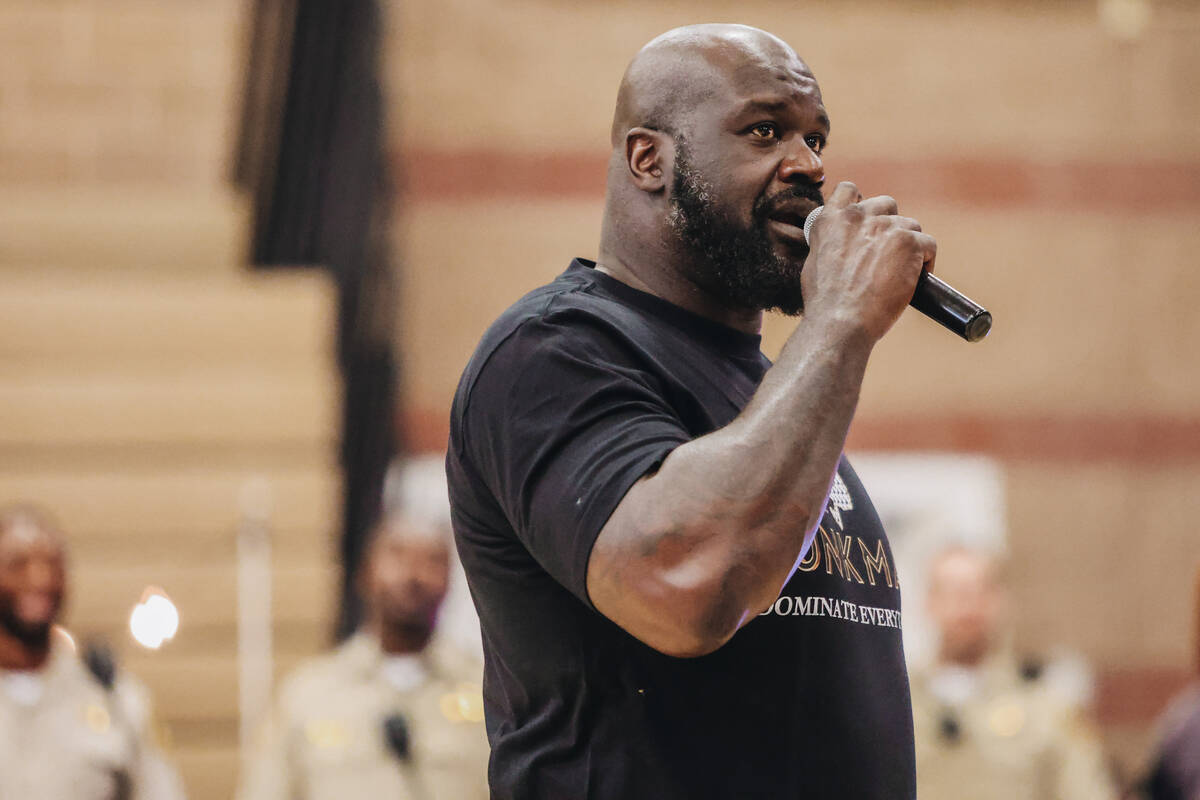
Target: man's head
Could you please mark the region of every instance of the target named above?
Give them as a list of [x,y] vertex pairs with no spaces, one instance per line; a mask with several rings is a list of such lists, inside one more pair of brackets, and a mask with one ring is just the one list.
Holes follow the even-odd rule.
[[66,590],[64,541],[57,528],[44,513],[29,507],[19,507],[0,511],[0,636],[7,636],[30,650],[45,648],[48,644],[52,626],[57,619],[62,608]]
[[394,513],[385,518],[374,530],[359,578],[359,588],[368,611],[368,618],[386,640],[390,638],[403,642],[405,647],[418,649],[426,644],[433,633],[438,611],[447,592],[451,559],[449,536],[443,529]]
[[954,546],[940,553],[930,564],[928,578],[928,610],[940,636],[939,658],[949,663],[977,664],[996,646],[1007,611],[1007,594],[996,557],[982,551],[960,546]]
[[610,164],[606,240],[601,249],[635,252],[654,245],[690,283],[728,307],[753,310],[776,309],[795,314],[802,308],[799,274],[808,250],[801,231],[805,215],[822,201],[823,167],[821,156],[830,130],[818,85],[809,69],[786,43],[769,33],[742,25],[696,25],[669,31],[646,45],[629,66],[621,85],[612,128],[613,158]]

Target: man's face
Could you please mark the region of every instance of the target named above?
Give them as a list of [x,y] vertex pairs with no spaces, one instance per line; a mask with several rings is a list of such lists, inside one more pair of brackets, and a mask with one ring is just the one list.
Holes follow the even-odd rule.
[[429,635],[433,629],[439,608],[448,589],[450,558],[448,543],[441,539],[409,535],[402,531],[383,531],[373,546],[367,568],[365,589],[368,602],[384,625],[403,628],[415,634]]
[[41,530],[32,524],[19,522],[0,534],[0,629],[28,646],[44,646],[48,641],[51,629],[61,610],[65,593],[65,559],[62,546],[54,535]]
[[964,551],[952,551],[941,556],[933,563],[929,579],[928,609],[940,635],[941,653],[950,661],[962,663],[977,663],[992,649],[998,634],[1005,608],[1005,593],[999,582],[994,563],[981,554]]
[[700,286],[739,308],[780,311],[794,315],[803,309],[799,276],[809,249],[801,231],[808,212],[822,203],[823,164],[820,157],[830,128],[816,82],[793,54],[784,63],[737,70],[726,87],[693,114],[687,132],[677,132],[669,227],[692,253],[690,277]]

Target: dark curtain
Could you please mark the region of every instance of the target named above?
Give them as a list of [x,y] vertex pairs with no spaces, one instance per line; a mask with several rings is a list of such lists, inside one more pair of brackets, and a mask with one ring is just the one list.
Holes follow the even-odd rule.
[[388,237],[392,195],[385,155],[383,96],[380,77],[381,13],[377,0],[257,0],[248,64],[241,134],[235,161],[235,181],[254,197],[254,221],[250,260],[261,268],[309,265],[330,270],[339,291],[338,358],[343,386],[341,461],[345,478],[342,528],[343,589],[337,634],[344,637],[358,622],[361,608],[352,583],[367,535],[380,510],[383,476],[397,446],[392,423],[398,372],[391,345],[396,303]]

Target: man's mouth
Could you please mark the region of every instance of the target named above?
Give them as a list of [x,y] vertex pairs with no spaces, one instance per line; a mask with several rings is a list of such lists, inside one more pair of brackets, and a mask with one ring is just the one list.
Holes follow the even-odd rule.
[[53,595],[41,593],[29,593],[18,596],[15,609],[18,617],[27,624],[35,625],[51,623],[54,619],[57,603]]
[[786,240],[790,243],[807,245],[803,229],[803,219],[797,220],[791,217],[781,217],[773,216],[767,219],[768,228],[781,238]]
[[807,244],[803,230],[806,217],[818,204],[802,200],[786,204],[771,210],[767,216],[767,220],[770,228],[783,238],[800,243]]

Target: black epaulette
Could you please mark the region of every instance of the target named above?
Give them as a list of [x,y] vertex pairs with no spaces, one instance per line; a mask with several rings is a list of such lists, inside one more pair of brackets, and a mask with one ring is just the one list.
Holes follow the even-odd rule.
[[85,645],[82,655],[82,660],[88,670],[107,692],[114,688],[117,669],[116,660],[112,650],[105,642],[91,641]]
[[1034,657],[1027,657],[1018,664],[1018,672],[1022,681],[1028,683],[1034,683],[1040,680],[1045,671],[1045,664],[1041,659]]

